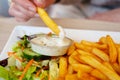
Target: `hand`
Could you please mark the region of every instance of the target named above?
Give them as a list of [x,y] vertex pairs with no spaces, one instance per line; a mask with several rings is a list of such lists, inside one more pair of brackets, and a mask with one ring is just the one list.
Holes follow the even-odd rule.
[[91,17],[90,18],[90,19],[95,20],[105,21],[112,22],[120,22],[120,8],[116,9],[102,13],[97,14]]
[[21,22],[25,22],[32,18],[32,16],[33,18],[36,13],[37,12],[36,7],[37,6],[44,8],[49,6],[50,4],[54,3],[55,0],[30,0],[32,1],[28,0],[12,0],[12,2],[9,9],[9,13],[10,15],[15,17],[17,21]]

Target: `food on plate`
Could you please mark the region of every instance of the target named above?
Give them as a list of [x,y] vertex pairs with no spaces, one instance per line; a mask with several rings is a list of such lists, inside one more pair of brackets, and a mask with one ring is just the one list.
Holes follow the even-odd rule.
[[0,68],[0,79],[5,80],[48,80],[48,79],[52,80],[56,80],[57,77],[55,76],[58,76],[58,72],[59,70],[58,65],[59,61],[59,57],[56,57],[52,56],[52,57],[39,54],[38,53],[33,51],[31,48],[30,40],[40,35],[30,36],[26,36],[26,35],[24,36],[17,42],[13,45],[12,51],[8,52],[9,59],[8,57],[7,62],[6,61],[6,60],[1,61],[0,64],[1,65]]
[[60,30],[57,24],[50,18],[45,10],[39,7],[37,8],[38,12],[38,13],[41,18],[48,27],[57,35],[59,35],[60,34]]
[[116,46],[114,42],[110,36],[108,36],[110,35],[106,36],[106,41],[110,42],[108,44],[107,42],[109,49],[110,60],[112,63],[116,62],[118,53],[117,52]]
[[[43,21],[56,35],[57,36],[51,36],[53,37],[49,36],[51,37],[44,35],[43,37],[42,35],[37,38],[36,38],[32,40],[31,39],[32,46],[32,50],[39,53],[39,52],[44,55],[53,56],[57,56],[64,55],[66,52],[69,46],[71,45],[72,41],[72,40],[66,37],[65,32],[62,27],[58,25],[51,19],[47,13],[43,8],[37,7],[37,11],[39,15]],[[39,43],[42,42],[44,43]]]
[[[9,57],[7,60],[8,62],[4,61],[2,62],[1,60],[0,65],[0,79],[7,80],[120,80],[120,44],[115,42],[110,35],[105,36],[101,36],[101,37],[98,41],[94,42],[86,40],[83,40],[79,42],[75,42],[70,46],[65,55],[59,56],[48,56],[42,55],[32,49],[30,42],[30,40],[31,40],[37,36],[41,36],[42,35],[38,35],[30,37],[25,35],[23,38],[16,43],[13,47],[13,51],[9,52],[8,53]],[[115,58],[111,57],[111,55],[115,56]],[[48,44],[50,45],[52,43],[48,43],[47,46]],[[5,66],[6,62],[7,64],[6,66]],[[3,64],[4,62],[5,62],[5,64]]]
[[70,39],[66,37],[62,39],[55,35],[51,34],[47,35],[48,34],[42,34],[40,35],[39,36],[39,37],[34,38],[30,40],[31,44],[31,49],[34,51],[43,55],[52,56],[57,56],[64,55],[67,51],[67,50],[72,43],[73,41]]

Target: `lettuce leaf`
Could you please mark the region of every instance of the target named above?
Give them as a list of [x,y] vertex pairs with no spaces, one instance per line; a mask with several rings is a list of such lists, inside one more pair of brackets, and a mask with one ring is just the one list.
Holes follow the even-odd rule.
[[49,70],[50,80],[57,80],[59,73],[58,61],[56,60],[51,60],[49,63]]
[[43,70],[41,74],[40,75],[40,80],[48,80],[48,70]]
[[9,80],[9,73],[4,67],[0,66],[0,78],[2,78],[4,80]]
[[23,80],[33,80],[33,76],[32,78],[34,72],[36,71],[36,66],[31,66],[28,70]]

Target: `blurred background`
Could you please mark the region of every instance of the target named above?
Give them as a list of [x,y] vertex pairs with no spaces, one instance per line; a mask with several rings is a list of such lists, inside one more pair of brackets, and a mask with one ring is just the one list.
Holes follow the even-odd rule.
[[9,13],[8,15],[8,11],[9,5],[8,0],[0,0],[0,17],[10,17]]
[[[91,16],[92,16],[97,13],[101,13],[110,10],[108,9],[107,8],[94,5],[88,4],[81,4],[75,5],[71,4],[69,5],[65,5],[58,3],[60,4],[55,4],[51,6],[47,9],[47,11],[52,18],[87,18]],[[0,0],[0,17],[10,17],[9,12],[8,14],[9,4],[8,0]],[[100,2],[98,0],[95,1]]]

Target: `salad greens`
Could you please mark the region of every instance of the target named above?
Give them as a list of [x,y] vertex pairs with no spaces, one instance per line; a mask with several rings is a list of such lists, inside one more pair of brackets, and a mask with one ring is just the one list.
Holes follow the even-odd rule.
[[[1,66],[0,67],[0,80],[55,80],[57,79],[59,70],[58,63],[59,59],[58,57],[54,58],[54,59],[48,56],[44,56],[37,53],[33,51],[32,51],[29,39],[29,37],[25,35],[26,36],[24,36],[17,42],[13,45],[12,52],[8,52],[9,58],[6,60],[8,60],[8,64],[5,67]],[[30,63],[28,62],[32,59],[34,60],[31,65],[27,66]],[[23,78],[21,79],[20,78],[22,74],[23,76]],[[51,79],[49,78],[50,76],[51,78]]]

